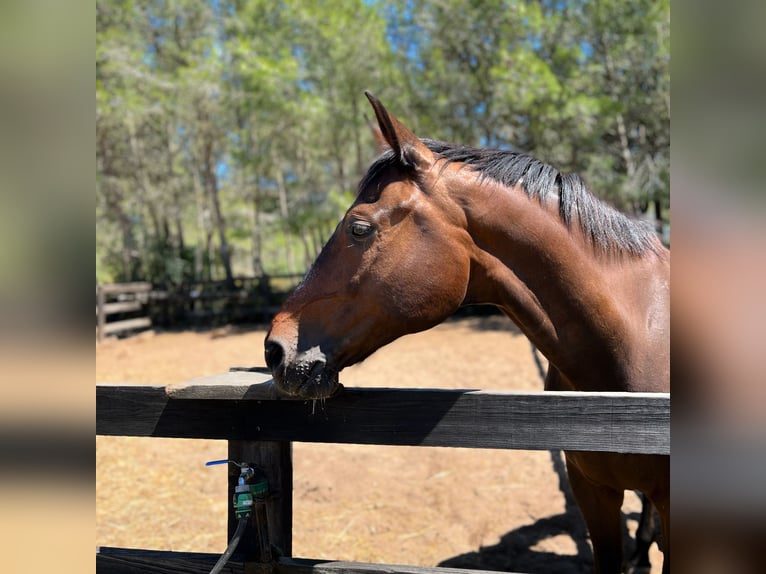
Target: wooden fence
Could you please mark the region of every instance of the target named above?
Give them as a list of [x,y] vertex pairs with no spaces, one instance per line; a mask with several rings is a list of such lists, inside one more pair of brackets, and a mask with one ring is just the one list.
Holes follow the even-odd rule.
[[[670,454],[670,395],[662,393],[588,393],[550,392],[534,393],[413,389],[349,389],[325,402],[318,414],[311,402],[275,398],[269,376],[259,370],[234,370],[227,374],[200,379],[179,386],[97,386],[97,435],[228,439],[228,459],[249,462],[263,469],[275,494],[267,502],[268,530],[272,545],[280,549],[280,557],[266,563],[259,555],[255,524],[249,524],[242,543],[224,572],[250,572],[286,574],[458,574],[462,570],[299,559],[291,557],[292,503],[292,441],[308,442],[542,450],[555,449]],[[208,573],[219,557],[215,554],[100,548],[97,555],[97,571],[105,574],[149,572],[162,573]],[[229,501],[233,493],[239,470],[229,468]],[[237,521],[230,509],[227,536],[232,537]]]
[[257,277],[235,277],[231,283],[224,281],[213,281],[186,283],[167,291],[167,296],[160,305],[155,306],[158,320],[168,327],[192,325],[210,325],[246,322],[267,323],[279,309],[287,296],[302,279],[304,274],[276,274]]
[[102,341],[106,335],[132,330],[148,328],[153,324],[149,316],[144,316],[125,318],[120,320],[108,322],[107,318],[111,315],[121,315],[144,311],[152,288],[151,282],[134,282],[133,283],[101,284],[96,285],[96,298],[97,340]]
[[[168,288],[155,287],[149,282],[102,284],[96,286],[97,339],[101,342],[107,335],[151,327],[170,328],[221,325],[235,323],[267,323],[278,310],[285,299],[304,276],[300,274],[276,274],[259,277],[235,277],[231,283],[224,281],[199,281]],[[108,321],[110,316],[121,315],[117,321]]]

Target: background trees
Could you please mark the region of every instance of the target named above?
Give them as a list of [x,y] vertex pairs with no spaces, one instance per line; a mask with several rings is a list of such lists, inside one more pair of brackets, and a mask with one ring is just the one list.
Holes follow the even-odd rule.
[[97,9],[96,90],[97,112],[97,281],[146,279],[172,284],[195,280],[304,271],[332,230],[352,196],[359,177],[376,152],[363,115],[369,114],[362,92],[369,88],[423,137],[526,150],[564,170],[582,172],[595,192],[626,210],[653,218],[660,229],[669,223],[669,2],[644,0],[540,1],[399,0],[392,2],[327,0],[322,2],[242,0],[98,0]]

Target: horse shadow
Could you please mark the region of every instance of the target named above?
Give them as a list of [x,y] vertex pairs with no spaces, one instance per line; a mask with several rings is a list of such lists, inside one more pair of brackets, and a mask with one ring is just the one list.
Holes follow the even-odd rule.
[[[563,513],[538,519],[534,523],[522,526],[504,534],[497,545],[480,547],[478,551],[462,554],[443,561],[437,566],[467,569],[512,572],[546,572],[552,574],[577,574],[593,572],[593,560],[586,527],[569,486],[562,451],[554,450],[550,452],[553,468],[559,478],[559,487],[565,497],[565,508]],[[537,548],[538,544],[550,538],[562,535],[570,537],[576,548],[576,554],[561,554]],[[635,513],[623,514],[623,529],[627,552],[632,543],[627,530],[626,520],[638,520],[640,514]]]

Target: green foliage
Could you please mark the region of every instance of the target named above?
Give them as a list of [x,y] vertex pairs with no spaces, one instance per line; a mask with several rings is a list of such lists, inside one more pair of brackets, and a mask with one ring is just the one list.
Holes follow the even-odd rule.
[[607,0],[588,2],[431,0],[383,2],[328,0],[321,2],[244,0],[98,0],[97,5],[96,86],[97,156],[97,281],[146,279],[170,283],[247,274],[305,271],[352,198],[358,179],[376,152],[363,116],[369,113],[361,92],[370,89],[421,135],[469,144],[519,148],[561,168],[582,173],[596,193],[635,213],[650,210],[666,219],[669,209],[669,1]]

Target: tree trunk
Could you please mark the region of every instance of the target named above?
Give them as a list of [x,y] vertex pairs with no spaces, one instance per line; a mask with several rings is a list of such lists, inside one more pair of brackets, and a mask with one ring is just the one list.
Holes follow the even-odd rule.
[[154,241],[151,240],[147,226],[142,226],[144,237],[142,259],[145,259],[151,250],[161,250],[164,243],[162,233],[160,218],[151,193],[151,184],[145,169],[145,160],[142,146],[136,135],[135,125],[132,114],[128,114],[127,121],[132,168],[132,176],[139,193],[142,207],[148,212],[154,232]]
[[136,248],[136,243],[133,231],[133,222],[123,208],[123,195],[120,189],[121,183],[114,181],[121,176],[114,167],[112,161],[113,156],[104,138],[99,138],[98,143],[100,153],[97,153],[98,173],[103,174],[102,185],[103,192],[106,203],[106,214],[108,218],[118,224],[121,236],[121,257],[122,269],[116,280],[129,281],[133,279],[131,267],[132,259],[132,253]]
[[655,219],[655,229],[661,237],[663,233],[662,204],[661,197],[655,197],[652,203],[653,203]]
[[355,169],[356,175],[360,177],[364,172],[363,157],[361,149],[360,130],[358,126],[360,118],[360,113],[358,107],[359,98],[354,93],[351,98],[352,112],[353,124],[352,122],[356,155],[356,164]]
[[204,143],[203,150],[203,167],[204,171],[203,178],[207,192],[210,198],[213,218],[213,223],[218,233],[219,245],[219,253],[225,276],[225,280],[228,287],[233,288],[234,283],[232,274],[230,248],[226,236],[226,224],[221,207],[218,182],[216,172],[215,160],[212,141],[208,140]]
[[[304,248],[304,264],[307,269],[312,265],[313,260],[311,257],[311,249],[305,234],[302,233],[298,236]],[[295,272],[291,270],[291,274]]]
[[288,268],[288,272],[292,274],[296,273],[294,257],[290,239],[291,237],[291,232],[288,221],[289,215],[287,192],[287,188],[284,176],[284,172],[282,166],[278,164],[277,171],[277,182],[279,194],[280,210],[280,214],[282,221],[282,226],[285,237],[285,251]]
[[[619,139],[621,156],[625,165],[628,177],[631,181],[635,175],[636,169],[631,150],[630,145],[627,128],[623,114],[619,111],[616,115],[615,120]],[[616,75],[613,62],[605,36],[602,32],[599,36],[599,43],[602,53],[606,77],[610,94],[615,101],[619,101],[619,95],[616,84]]]
[[[171,185],[173,201],[173,212],[172,216],[175,229],[175,239],[174,243],[176,247],[179,259],[184,261],[186,248],[182,217],[183,209],[182,210],[183,200],[181,191],[184,187],[176,176],[174,167],[178,153],[177,149],[173,147],[173,128],[172,124],[169,120],[166,124],[165,137],[167,151],[166,160],[166,170]],[[185,277],[181,277],[182,282]]]
[[[211,233],[209,230],[209,218],[205,198],[204,191],[198,176],[195,170],[191,170],[193,183],[194,187],[197,213],[197,225],[200,233],[205,234],[198,238],[195,247],[194,270],[194,281],[202,281],[205,277],[205,256],[209,244]],[[207,278],[209,279],[209,273]]]
[[262,248],[263,240],[261,231],[259,206],[260,202],[260,188],[256,178],[254,185],[251,215],[251,221],[252,257],[252,269],[254,277],[260,277],[264,275],[263,261],[262,256]]

